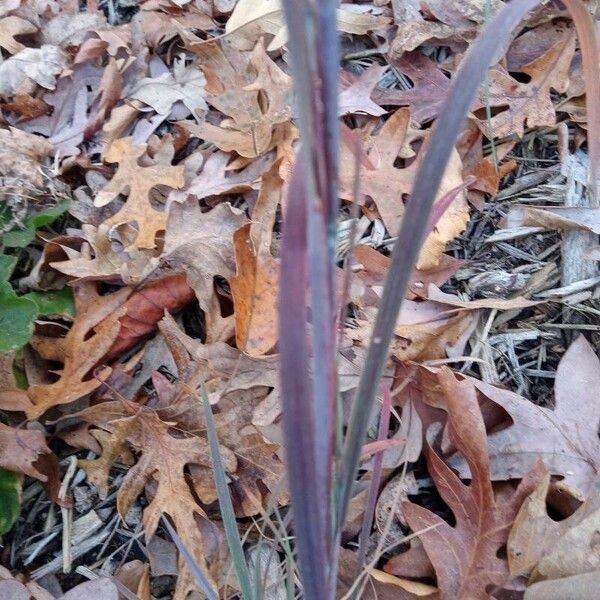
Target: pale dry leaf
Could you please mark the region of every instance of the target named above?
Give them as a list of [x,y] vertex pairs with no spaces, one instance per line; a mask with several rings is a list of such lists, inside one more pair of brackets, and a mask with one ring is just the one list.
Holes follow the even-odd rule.
[[186,67],[184,58],[174,60],[173,73],[168,72],[152,78],[145,78],[140,80],[129,93],[129,99],[137,100],[151,107],[159,114],[166,115],[170,113],[174,103],[180,101],[187,107],[194,116],[198,117],[200,112],[207,110],[207,105],[204,99],[206,79],[203,73],[197,68],[193,66]]
[[[251,50],[256,42],[265,34],[274,36],[266,49],[272,51],[279,50],[287,43],[288,35],[284,22],[280,0],[239,0],[227,22],[225,30],[234,47],[240,50]],[[350,4],[341,4],[337,11],[337,25],[339,30],[345,33],[361,35],[387,27],[392,22],[389,17],[377,13],[381,11],[372,6],[358,6]]]
[[28,21],[17,16],[12,15],[7,17],[0,19],[0,47],[4,48],[9,54],[15,54],[25,49],[25,46],[16,40],[14,36],[26,35],[37,31],[37,27]]
[[341,116],[349,114],[360,113],[378,117],[386,113],[384,109],[371,99],[371,93],[388,69],[388,66],[381,66],[374,64],[361,74],[357,80],[341,91],[338,100],[338,111]]
[[[550,472],[563,477],[565,482],[586,494],[591,492],[600,477],[600,441],[597,433],[600,420],[600,401],[596,392],[600,387],[600,360],[584,337],[580,336],[569,348],[562,358],[557,370],[555,382],[555,408],[551,409],[538,406],[515,393],[470,378],[471,383],[488,399],[504,408],[514,423],[505,429],[491,433],[488,438],[491,474],[492,480],[504,480],[522,477],[541,456]],[[468,466],[462,457],[453,457],[449,463],[464,477],[468,476]]]
[[[126,287],[110,295],[100,296],[96,290],[96,284],[83,282],[74,288],[76,311],[76,318],[66,337],[62,343],[65,350],[62,369],[58,372],[59,378],[55,382],[30,386],[26,391],[21,391],[22,395],[29,400],[30,405],[27,410],[28,418],[38,418],[51,407],[74,402],[99,387],[112,370],[108,365],[97,369],[92,377],[91,373],[111,347],[121,328],[119,319],[122,315],[122,306],[132,290]],[[4,392],[0,392],[0,399]]]
[[119,167],[113,178],[97,194],[94,202],[95,206],[102,207],[112,201],[120,194],[128,191],[128,197],[124,206],[114,215],[105,221],[104,225],[117,226],[131,222],[137,223],[138,232],[134,242],[127,248],[154,249],[156,234],[166,229],[167,213],[154,208],[150,201],[150,193],[157,185],[163,185],[178,189],[184,185],[183,166],[175,166],[158,164],[147,167],[140,166],[138,161],[146,151],[146,145],[135,146],[131,138],[122,138],[114,142],[105,155],[105,160],[110,163],[118,163]]
[[[55,597],[34,581],[22,582],[11,574],[9,570],[0,565],[0,598],[8,600],[55,600]],[[21,575],[19,579],[24,579]]]
[[56,78],[67,65],[67,57],[59,47],[50,45],[44,45],[39,48],[26,48],[10,57],[0,64],[0,95],[9,96],[19,93],[33,93],[38,85],[46,89],[53,90],[56,84]]
[[82,44],[89,32],[100,30],[108,27],[106,20],[100,11],[90,12],[88,11],[75,14],[59,14],[45,24],[42,29],[42,35],[43,43],[63,48],[76,47]]

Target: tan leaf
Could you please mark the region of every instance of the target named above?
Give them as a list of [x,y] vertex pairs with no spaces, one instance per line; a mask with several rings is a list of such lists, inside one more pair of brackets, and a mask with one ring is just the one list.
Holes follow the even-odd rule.
[[3,47],[10,54],[16,54],[26,47],[14,38],[16,36],[37,32],[37,27],[28,21],[17,16],[13,15],[0,19],[0,47]]
[[522,68],[523,72],[530,76],[531,80],[526,84],[515,81],[500,65],[489,71],[489,95],[491,105],[495,107],[507,107],[508,109],[493,116],[490,123],[491,133],[485,120],[480,121],[480,126],[486,135],[500,138],[515,135],[522,137],[525,123],[529,128],[551,126],[556,123],[555,109],[551,97],[551,90],[565,93],[569,80],[569,69],[575,49],[575,35],[573,31],[570,35],[559,41],[540,57]]
[[600,571],[593,571],[593,572],[567,577],[557,580],[544,581],[536,583],[526,589],[524,596],[524,600],[564,600],[568,598],[570,600],[588,600],[595,597],[598,591],[600,584]]
[[[274,126],[289,121],[291,117],[291,78],[280,69],[265,51],[263,44],[260,41],[249,55],[236,54],[230,50],[225,51],[215,44],[203,45],[197,59],[204,71],[207,78],[207,102],[227,117],[217,126],[207,123],[188,127],[189,131],[200,138],[213,143],[223,151],[235,151],[242,156],[252,158],[260,155],[270,149]],[[266,95],[266,108],[261,106],[261,95]]]
[[543,580],[559,580],[563,578],[599,570],[600,566],[600,555],[598,551],[596,538],[600,522],[600,499],[597,492],[593,492],[587,501],[570,516],[560,521],[554,520],[549,516],[546,502],[551,476],[547,475],[534,492],[526,499],[515,520],[508,539],[507,549],[510,568],[513,574],[527,576],[531,582]]
[[[375,136],[370,135],[365,145],[369,152],[369,157],[374,169],[361,169],[360,180],[361,192],[372,199],[389,233],[395,235],[403,218],[405,197],[410,195],[417,167],[416,160],[404,168],[396,168],[395,163],[398,157],[407,158],[411,156],[410,143],[417,134],[410,127],[410,112],[406,109],[400,109],[391,115]],[[418,269],[426,270],[437,266],[445,250],[445,244],[463,231],[469,219],[469,213],[464,194],[460,193],[445,212],[436,225],[435,229],[428,237],[421,251],[417,265]],[[341,172],[340,177],[341,197],[346,200],[353,200],[354,169],[351,149],[344,145],[342,149]],[[453,151],[437,196],[438,199],[462,183],[462,165],[457,152]],[[419,156],[423,155],[422,149]]]
[[339,94],[338,103],[338,110],[340,115],[359,113],[368,114],[374,116],[381,116],[387,112],[371,99],[371,95],[375,87],[388,69],[388,66],[373,65],[362,73],[359,78],[347,87]]
[[[240,50],[251,50],[262,35],[269,34],[274,36],[267,49],[271,51],[277,50],[287,43],[288,34],[284,22],[280,0],[239,0],[226,25],[226,30],[234,46]],[[370,7],[360,7],[343,3],[337,11],[337,18],[338,28],[341,32],[363,35],[371,31],[384,28],[392,22],[389,17],[370,13]]]
[[169,273],[178,272],[185,272],[189,284],[194,290],[199,302],[200,307],[205,313],[207,336],[208,343],[220,339],[222,332],[223,320],[214,288],[214,276],[220,276],[228,280],[235,274],[234,232],[248,222],[242,211],[234,209],[227,203],[220,204],[207,213],[202,213],[197,201],[192,198],[182,204],[174,203],[171,208],[166,230],[164,250],[160,258],[159,268]]
[[113,143],[105,156],[105,160],[110,163],[119,163],[119,167],[113,178],[100,190],[95,199],[94,206],[101,207],[112,201],[120,194],[128,191],[128,198],[124,206],[114,215],[105,221],[105,225],[116,226],[131,222],[137,223],[138,233],[135,241],[128,248],[154,248],[156,234],[166,228],[167,212],[155,210],[150,201],[150,191],[158,185],[163,185],[179,189],[184,183],[182,166],[156,165],[145,167],[139,166],[138,159],[145,153],[146,145],[134,146],[131,138],[122,138]]
[[59,373],[59,379],[53,383],[32,385],[24,393],[32,404],[27,411],[28,418],[36,418],[52,407],[73,402],[96,389],[112,371],[108,366],[98,369],[92,376],[91,372],[108,351],[119,333],[121,326],[119,320],[123,313],[122,306],[132,290],[124,288],[112,294],[101,296],[96,292],[95,283],[82,283],[74,288],[76,308],[76,317],[73,325],[62,343],[64,350],[64,364]]
[[47,445],[44,433],[35,429],[30,430],[13,427],[0,423],[0,466],[10,471],[25,474],[45,482],[49,478],[35,467],[35,463],[41,455],[52,453]]
[[272,229],[275,223],[276,213],[281,197],[283,182],[278,174],[279,165],[277,163],[263,176],[261,190],[252,214],[252,222],[239,229],[234,235],[237,273],[230,281],[235,312],[237,348],[253,356],[266,353],[274,346],[278,338],[277,297],[279,274],[279,263],[271,254],[271,245]]

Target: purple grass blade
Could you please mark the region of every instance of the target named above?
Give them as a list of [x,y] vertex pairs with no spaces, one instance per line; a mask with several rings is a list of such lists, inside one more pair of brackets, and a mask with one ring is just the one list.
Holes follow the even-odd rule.
[[[315,478],[311,492],[313,503],[312,514],[323,540],[326,556],[332,557],[332,538],[331,509],[337,376],[335,353],[336,345],[335,280],[335,243],[338,200],[338,171],[339,131],[337,101],[337,83],[339,63],[339,44],[336,26],[337,3],[333,0],[282,0],[288,27],[302,143],[301,148],[306,181],[306,193],[303,199],[308,209],[307,224],[308,287],[310,292],[312,347],[312,394],[314,430],[312,438]],[[333,584],[323,584],[321,588],[324,599],[333,593]],[[297,398],[297,402],[308,401],[306,397]]]
[[[360,534],[359,537],[359,546],[357,554],[356,575],[357,578],[364,565],[366,554],[368,539],[372,528],[381,479],[383,460],[383,451],[376,454],[373,460],[373,465],[371,482]],[[391,394],[389,389],[385,386],[381,386],[383,395],[378,434],[378,442],[387,439],[389,430],[391,409]]]
[[280,370],[283,425],[287,468],[297,548],[305,597],[317,600],[329,600],[327,539],[329,535],[322,517],[324,510],[329,507],[329,497],[317,497],[317,491],[322,492],[316,464],[315,423],[315,412],[312,400],[313,388],[311,384],[309,350],[307,333],[308,313],[306,301],[308,281],[308,250],[307,245],[308,209],[306,181],[303,160],[299,159],[295,164],[290,183],[286,211],[283,222],[283,240],[281,250],[281,283],[279,292]]
[[364,441],[375,396],[386,362],[395,324],[413,268],[423,243],[431,209],[453,147],[462,127],[473,98],[489,67],[495,61],[509,39],[512,31],[530,9],[537,4],[539,0],[519,0],[508,4],[495,16],[469,50],[452,82],[449,94],[434,126],[424,157],[419,166],[414,185],[393,251],[391,266],[387,277],[382,299],[374,327],[369,350],[360,379],[347,433],[340,469],[340,481],[339,524],[344,522],[358,471],[362,445]]

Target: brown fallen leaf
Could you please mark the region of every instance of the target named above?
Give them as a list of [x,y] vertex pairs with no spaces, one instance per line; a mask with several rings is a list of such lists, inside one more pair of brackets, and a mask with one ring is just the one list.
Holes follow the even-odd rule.
[[35,464],[41,455],[51,454],[51,449],[47,446],[44,432],[34,429],[30,430],[13,427],[0,423],[0,466],[10,471],[25,474],[45,482],[49,478],[37,469]]
[[16,125],[48,114],[53,108],[44,102],[44,101],[29,94],[18,94],[13,97],[12,101],[4,103],[1,107],[5,110],[14,112],[20,115],[16,121]]
[[[591,493],[600,476],[600,442],[597,431],[600,420],[600,401],[596,392],[600,387],[600,361],[584,337],[580,336],[571,345],[559,363],[555,381],[555,405],[553,409],[538,406],[514,393],[471,378],[471,383],[487,398],[507,411],[513,422],[511,426],[489,434],[488,441],[490,460],[490,475],[493,480],[503,480],[522,477],[541,456],[551,474],[561,475],[566,483],[574,487],[584,494]],[[462,477],[468,477],[468,467],[463,458],[455,457],[449,461]]]
[[[251,158],[259,156],[270,149],[274,126],[289,121],[291,117],[291,78],[279,68],[267,54],[260,41],[249,55],[242,55],[230,49],[222,48],[215,44],[203,45],[198,55],[198,62],[203,70],[207,80],[206,89],[206,102],[227,117],[217,126],[205,122],[200,125],[189,125],[188,130],[199,138],[213,143],[220,149],[226,151],[235,151],[242,156]],[[261,97],[266,98],[266,106],[261,107]]]
[[150,585],[150,565],[139,560],[132,560],[121,567],[114,577],[129,590],[137,596],[139,600],[151,600]]
[[252,213],[251,223],[245,225],[234,233],[234,240],[237,274],[230,279],[236,327],[236,347],[252,356],[266,354],[276,343],[278,338],[277,295],[279,276],[279,264],[271,252],[272,229],[275,224],[277,208],[281,199],[283,181],[279,176],[279,163],[276,164],[263,176],[261,190]]
[[[469,600],[489,600],[491,590],[501,590],[512,580],[507,561],[500,556],[500,551],[507,541],[511,525],[525,499],[537,486],[544,473],[543,466],[538,462],[513,492],[495,496],[489,477],[489,458],[486,449],[486,432],[475,389],[469,381],[458,381],[449,369],[443,367],[437,375],[447,401],[450,438],[469,463],[472,473],[471,485],[465,485],[442,460],[429,444],[426,449],[428,468],[440,494],[454,515],[457,525],[451,526],[439,516],[416,504],[404,503],[403,510],[411,529],[418,535],[435,570],[441,599],[469,598]],[[409,575],[392,559],[385,567],[386,571],[399,576]]]
[[[96,283],[81,283],[74,288],[76,315],[75,321],[60,346],[64,350],[62,369],[58,371],[59,379],[52,383],[32,385],[25,391],[21,390],[20,394],[31,404],[26,410],[28,418],[32,419],[40,416],[51,407],[71,403],[96,389],[113,370],[108,366],[102,367],[91,373],[109,350],[119,333],[121,326],[119,319],[124,313],[123,304],[131,292],[130,288],[124,288],[110,295],[101,296],[96,292]],[[0,403],[4,394],[9,392],[0,392]]]
[[140,166],[138,161],[146,151],[146,145],[134,146],[131,138],[124,138],[114,141],[105,156],[106,162],[120,164],[114,176],[97,194],[94,202],[95,206],[102,207],[112,201],[120,194],[128,191],[128,198],[124,206],[114,215],[105,221],[105,225],[117,226],[130,222],[137,223],[138,233],[134,243],[130,244],[130,248],[154,248],[156,234],[166,228],[167,212],[155,210],[150,201],[150,191],[158,185],[163,185],[178,189],[184,184],[183,167],[157,164],[149,167]]
[[530,583],[543,580],[558,582],[564,578],[600,570],[600,554],[597,548],[597,532],[600,525],[600,498],[595,490],[586,502],[567,518],[557,521],[549,516],[546,500],[550,483],[549,473],[533,493],[526,499],[515,520],[508,539],[507,550],[510,569],[513,574],[527,576]]
[[[185,275],[181,274],[162,278],[151,282],[133,292],[123,305],[121,311],[122,315],[119,320],[121,325],[118,335],[109,350],[103,358],[103,361],[109,361],[118,357],[123,353],[151,335],[157,330],[158,323],[163,317],[166,311],[170,313],[177,313],[194,299],[194,291],[189,287]],[[106,320],[112,320],[112,314]],[[98,326],[102,328],[102,323]]]
[[165,236],[164,250],[160,258],[157,274],[162,270],[166,276],[175,273],[186,273],[188,283],[195,293],[201,308],[205,314],[207,342],[228,338],[233,332],[227,323],[232,320],[222,316],[218,298],[215,291],[214,278],[220,276],[229,281],[235,272],[234,242],[233,233],[248,222],[243,213],[226,203],[219,204],[209,212],[203,213],[198,203],[193,197],[182,204],[175,203],[171,206]]
[[348,86],[343,88],[338,98],[338,111],[341,116],[354,113],[366,114],[377,117],[387,113],[384,109],[371,99],[372,91],[388,69],[388,66],[381,66],[374,64],[362,73],[355,81],[351,81]]
[[575,49],[575,34],[571,33],[565,40],[560,40],[538,59],[522,67],[522,71],[532,79],[527,83],[521,83],[514,79],[500,66],[493,67],[488,74],[490,104],[494,107],[507,107],[507,109],[493,116],[490,123],[491,132],[485,119],[480,121],[480,127],[487,137],[493,136],[500,138],[515,135],[522,138],[525,123],[529,128],[555,125],[556,119],[555,110],[551,97],[551,90],[565,92],[568,85],[569,69]]
[[411,118],[418,123],[424,123],[437,116],[440,108],[448,93],[450,85],[450,80],[441,70],[437,64],[420,52],[408,52],[397,58],[393,53],[389,57],[390,65],[399,72],[410,78],[414,87],[409,90],[376,88],[371,97],[378,104],[396,106],[406,106],[410,108]]
[[[395,163],[398,156],[406,158],[411,156],[410,143],[416,134],[410,130],[410,114],[408,109],[399,109],[384,123],[376,136],[370,135],[365,146],[369,149],[369,158],[375,169],[361,169],[360,180],[362,193],[372,198],[390,235],[395,235],[403,217],[405,196],[409,197],[419,158],[404,168],[396,168]],[[429,235],[424,244],[416,268],[426,270],[437,266],[444,252],[446,243],[462,232],[469,219],[469,213],[464,194],[460,193],[436,224],[435,230]],[[342,151],[340,182],[340,196],[346,200],[354,200],[354,162],[351,158],[351,150],[344,144]],[[438,199],[462,183],[462,165],[457,152],[453,151],[437,196]],[[419,156],[423,155],[422,149]]]

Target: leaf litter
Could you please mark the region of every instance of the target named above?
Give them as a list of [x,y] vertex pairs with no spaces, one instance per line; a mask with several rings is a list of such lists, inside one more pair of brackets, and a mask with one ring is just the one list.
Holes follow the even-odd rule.
[[[167,516],[212,586],[222,594],[239,593],[220,516],[199,386],[207,386],[229,489],[248,556],[261,555],[269,542],[269,581],[284,573],[296,585],[292,564],[284,558],[288,507],[280,418],[277,307],[281,218],[299,145],[283,11],[278,1],[87,2],[12,0],[0,9],[0,138],[0,234],[2,241],[2,380],[0,384],[0,468],[12,474],[21,508],[3,542],[8,552],[0,572],[0,593],[15,598],[118,598],[124,587],[139,598],[185,598],[199,586],[161,523]],[[567,14],[553,4],[530,13],[479,91],[437,195],[455,194],[424,244],[398,321],[384,381],[393,393],[393,422],[385,440],[380,505],[369,542],[372,565],[362,597],[427,598],[590,598],[598,583],[597,543],[599,444],[598,278],[572,282],[561,273],[566,234],[598,234],[598,209],[566,204],[569,147],[584,155],[586,136],[580,49]],[[341,340],[338,363],[341,405],[350,406],[390,262],[389,253],[410,196],[417,165],[427,159],[428,138],[462,57],[488,17],[485,2],[390,2],[343,2],[336,12],[342,47],[338,115],[351,134],[343,135],[337,246]],[[341,598],[354,584],[357,530],[347,524],[337,592]],[[74,314],[50,294],[74,295]],[[373,462],[365,455],[360,485],[368,482]],[[356,523],[365,511],[358,494],[352,507]],[[72,457],[80,468],[71,480],[66,468]],[[376,441],[377,420],[374,416],[367,443]],[[70,551],[74,562],[62,572],[64,554]],[[585,255],[592,262],[599,248],[591,246]],[[505,3],[489,2],[490,15]],[[344,264],[352,276],[345,288]]]

